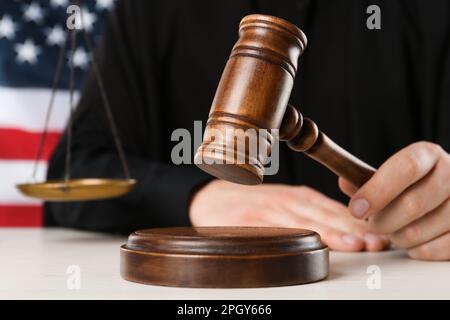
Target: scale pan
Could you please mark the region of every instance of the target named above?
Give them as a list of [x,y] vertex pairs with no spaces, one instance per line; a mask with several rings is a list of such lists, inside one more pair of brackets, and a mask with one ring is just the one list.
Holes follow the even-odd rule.
[[63,180],[56,180],[39,183],[18,184],[17,187],[24,195],[35,198],[47,201],[55,201],[59,202],[66,201],[81,201],[106,199],[120,196],[130,192],[136,184],[136,180],[132,179],[72,179],[67,181]]

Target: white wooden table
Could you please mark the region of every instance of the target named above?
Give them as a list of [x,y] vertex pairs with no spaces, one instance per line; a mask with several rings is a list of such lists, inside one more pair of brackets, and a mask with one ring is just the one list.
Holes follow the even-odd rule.
[[[254,299],[373,299],[450,299],[450,262],[428,262],[409,260],[402,251],[394,251],[378,253],[331,253],[331,273],[327,279],[318,283],[296,286],[256,289],[191,289],[150,286],[128,282],[119,277],[119,246],[126,242],[125,238],[87,232],[83,232],[61,229],[0,229],[0,299],[233,299],[237,300]],[[80,289],[73,277],[79,269]],[[374,266],[375,273],[368,274],[368,266]],[[376,279],[377,270],[380,271],[380,282]],[[377,282],[382,286],[377,289]]]

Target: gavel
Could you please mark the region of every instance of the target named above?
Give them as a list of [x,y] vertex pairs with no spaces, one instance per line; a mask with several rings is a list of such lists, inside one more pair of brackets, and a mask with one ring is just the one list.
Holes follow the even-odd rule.
[[[263,183],[264,167],[271,153],[271,143],[277,138],[281,141],[286,141],[291,150],[303,152],[355,186],[360,187],[374,174],[375,169],[340,147],[321,131],[313,121],[303,116],[296,108],[289,104],[289,100],[293,86],[299,58],[307,46],[307,37],[297,26],[277,17],[256,14],[247,16],[242,19],[239,26],[239,38],[234,46],[224,70],[214,98],[205,131],[202,144],[197,151],[194,161],[199,168],[218,178],[241,184],[253,185]],[[244,137],[245,148],[239,148],[236,144],[236,132],[252,132]],[[255,154],[249,146],[250,141],[256,142],[258,148]],[[266,135],[255,134],[265,129]],[[279,136],[274,138],[273,132],[277,132]]]

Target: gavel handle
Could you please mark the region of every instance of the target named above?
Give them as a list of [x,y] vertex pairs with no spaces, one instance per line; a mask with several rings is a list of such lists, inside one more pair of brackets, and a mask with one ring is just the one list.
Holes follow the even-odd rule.
[[303,118],[299,111],[290,105],[289,105],[284,116],[280,129],[280,139],[287,141],[288,146],[295,151],[302,152],[327,167],[336,174],[349,182],[354,186],[359,188],[372,177],[376,170],[341,147],[331,140],[328,136],[321,132],[313,121],[307,118]]
[[310,157],[319,162],[341,177],[345,179],[353,185],[358,188],[370,179],[375,172],[375,169],[350,153],[338,145],[322,132],[320,132],[317,140],[313,147],[304,153]]

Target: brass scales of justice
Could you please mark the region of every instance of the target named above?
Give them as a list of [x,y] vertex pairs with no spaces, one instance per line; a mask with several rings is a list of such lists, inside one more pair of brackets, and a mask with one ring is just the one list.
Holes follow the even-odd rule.
[[[71,30],[67,28],[67,34],[71,36],[66,38],[63,45],[60,50],[59,56],[53,81],[53,85],[45,119],[44,129],[41,135],[31,180],[29,183],[18,184],[17,187],[24,195],[46,201],[82,201],[106,199],[121,196],[131,191],[137,182],[130,178],[130,174],[125,155],[117,130],[108,98],[93,50],[93,46],[89,36],[83,26],[82,12],[80,10],[79,14],[81,31],[85,41],[91,61],[92,67],[97,84],[101,94],[101,98],[117,151],[120,159],[124,174],[124,179],[87,178],[77,179],[71,179],[71,172],[70,167],[72,143],[72,131],[75,111],[74,100],[74,78],[75,74],[74,65],[74,55],[76,48],[78,31],[76,27]],[[66,131],[67,137],[67,144],[65,156],[65,160],[64,179],[41,182],[36,182],[38,163],[41,159],[49,124],[50,119],[52,112],[56,93],[61,76],[62,66],[63,68],[69,37],[71,44],[70,51],[69,68],[70,112]]]
[[[256,163],[234,163],[225,158],[229,149],[234,148],[232,139],[225,139],[224,143],[217,143],[210,135],[212,129],[224,131],[230,128],[279,129],[280,139],[295,151],[304,153],[325,166],[357,187],[365,183],[373,174],[375,170],[336,144],[318,129],[314,121],[303,117],[299,111],[288,103],[297,69],[297,60],[305,49],[307,42],[306,37],[299,28],[287,21],[276,17],[258,14],[244,17],[239,25],[239,38],[234,46],[221,78],[211,110],[205,132],[203,143],[198,150],[195,158],[223,161],[197,164],[201,169],[218,178],[241,184],[253,185],[262,183],[264,171],[264,155],[258,155]],[[329,251],[317,232],[296,228],[248,227],[179,227],[146,229],[133,232],[120,250],[120,274],[126,280],[145,284],[184,287],[219,288],[251,288],[303,284],[325,279],[329,272]],[[136,184],[130,175],[102,80],[97,65],[89,38],[83,29],[105,110],[124,171],[125,179],[85,179],[71,180],[70,175],[70,143],[74,109],[73,102],[73,58],[71,65],[71,114],[67,128],[68,142],[66,153],[65,180],[23,184],[17,186],[26,195],[48,201],[80,201],[104,199],[123,195],[131,191]],[[45,126],[47,127],[66,47],[62,47]],[[77,30],[71,30],[72,56],[76,43]],[[44,130],[37,157],[39,161],[45,139]],[[270,147],[268,139],[265,144]]]

